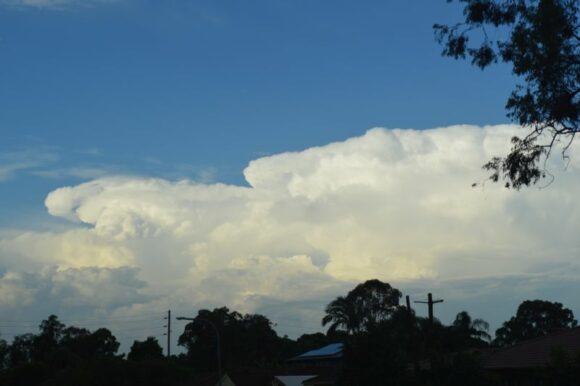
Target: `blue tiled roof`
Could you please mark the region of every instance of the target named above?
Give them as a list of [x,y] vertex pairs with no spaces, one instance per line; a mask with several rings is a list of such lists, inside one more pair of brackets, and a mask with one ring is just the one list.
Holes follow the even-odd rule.
[[292,359],[305,359],[313,357],[336,357],[342,355],[343,347],[343,343],[333,343],[318,349],[312,350],[302,354]]

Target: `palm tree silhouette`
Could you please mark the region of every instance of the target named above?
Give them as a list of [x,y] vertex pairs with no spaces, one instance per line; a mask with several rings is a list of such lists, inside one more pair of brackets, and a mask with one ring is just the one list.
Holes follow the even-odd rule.
[[339,330],[343,330],[350,334],[357,334],[379,324],[381,322],[390,318],[392,314],[399,306],[399,300],[402,295],[398,289],[393,288],[388,284],[376,279],[372,279],[358,285],[345,296],[339,296],[327,305],[325,311],[326,315],[322,319],[322,326],[330,324],[328,332],[330,334]]

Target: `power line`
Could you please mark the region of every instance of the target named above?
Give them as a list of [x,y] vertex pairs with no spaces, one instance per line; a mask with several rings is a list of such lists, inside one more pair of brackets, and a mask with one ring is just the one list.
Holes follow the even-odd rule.
[[[76,323],[93,322],[98,323],[104,321],[128,321],[147,320],[151,320],[151,317],[155,317],[159,318],[158,313],[146,313],[148,314],[134,315],[136,316],[112,317],[92,317],[80,319],[59,319],[60,322],[65,323]],[[33,323],[37,324],[40,323],[45,319],[28,320],[9,319],[0,320],[0,323],[8,322],[6,323],[26,323],[24,324]]]
[[[99,322],[89,323],[75,323],[66,326],[68,327],[96,327],[110,325],[126,325],[129,323],[133,324],[142,325],[145,323],[158,323],[161,319],[151,319],[149,320],[145,320],[137,322],[132,321],[116,322],[105,322],[97,323]],[[30,328],[30,329],[39,327],[38,325],[26,324],[0,324],[0,328]]]

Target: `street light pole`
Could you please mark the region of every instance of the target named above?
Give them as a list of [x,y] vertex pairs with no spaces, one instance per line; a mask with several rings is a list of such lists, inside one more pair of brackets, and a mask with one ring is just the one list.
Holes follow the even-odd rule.
[[216,347],[217,359],[218,381],[218,386],[222,386],[221,363],[221,352],[220,335],[218,330],[215,324],[208,319],[200,318],[178,317],[177,316],[176,320],[186,320],[194,322],[202,322],[208,324],[214,330],[216,338]]

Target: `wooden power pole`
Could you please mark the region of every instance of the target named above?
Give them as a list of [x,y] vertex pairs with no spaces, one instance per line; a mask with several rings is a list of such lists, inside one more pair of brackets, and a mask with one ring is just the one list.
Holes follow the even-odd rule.
[[432,295],[431,293],[428,293],[428,300],[426,301],[415,301],[415,303],[429,304],[428,305],[428,311],[430,324],[433,325],[434,319],[433,309],[433,305],[437,303],[441,303],[444,301],[443,299],[433,300]]
[[167,324],[163,327],[167,327],[167,331],[164,335],[168,336],[167,337],[167,358],[170,358],[171,353],[170,349],[171,341],[171,312],[169,309],[167,312],[167,317],[163,318],[167,320]]

